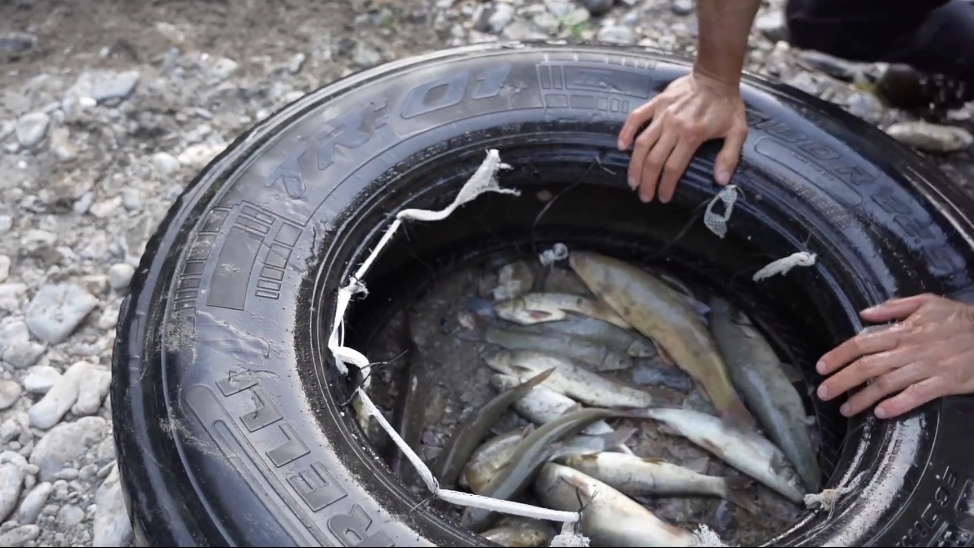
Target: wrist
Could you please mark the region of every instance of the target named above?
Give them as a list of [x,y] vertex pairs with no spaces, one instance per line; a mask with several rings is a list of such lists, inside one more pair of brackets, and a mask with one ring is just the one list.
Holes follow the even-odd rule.
[[740,95],[741,71],[728,72],[724,71],[723,73],[711,70],[703,64],[698,62],[694,64],[690,75],[696,84],[723,95]]

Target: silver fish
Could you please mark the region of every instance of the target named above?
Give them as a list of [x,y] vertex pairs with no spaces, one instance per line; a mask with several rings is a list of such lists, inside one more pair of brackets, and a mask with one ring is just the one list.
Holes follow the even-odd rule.
[[531,293],[495,304],[495,310],[498,316],[509,321],[524,325],[563,320],[575,315],[588,316],[602,320],[623,328],[631,327],[625,321],[604,302],[593,298],[567,294],[545,293]]
[[694,533],[662,521],[646,508],[608,485],[572,468],[548,462],[533,483],[533,491],[543,505],[556,510],[574,512],[579,511],[579,497],[585,508],[582,513],[581,532],[592,540],[593,545],[612,546],[654,547],[695,546],[701,540]]
[[620,260],[590,252],[572,252],[569,261],[572,267],[594,293],[607,303],[637,330],[656,341],[682,369],[691,375],[704,389],[725,420],[732,426],[749,428],[755,425],[755,420],[736,393],[726,367],[707,328],[681,295],[659,280],[639,268]]
[[818,492],[822,474],[808,429],[805,406],[798,392],[793,385],[776,354],[762,334],[755,328],[744,314],[730,305],[726,300],[714,297],[710,304],[712,310],[711,331],[728,367],[735,386],[743,393],[746,403],[754,412],[769,439],[776,444],[796,468],[807,488],[813,492]]
[[[475,451],[464,469],[459,484],[470,489],[474,494],[484,494],[486,486],[500,468],[508,463],[518,443],[533,431],[533,427],[529,426],[523,430],[516,430],[501,435],[488,441]],[[549,460],[577,455],[595,454],[614,450],[620,446],[625,446],[625,442],[637,431],[633,428],[622,428],[600,435],[578,435],[553,447]]]
[[494,344],[509,350],[531,350],[547,352],[567,357],[588,364],[596,371],[617,371],[631,368],[633,361],[629,355],[617,351],[595,341],[570,334],[550,333],[535,333],[527,331],[522,327],[505,328],[495,325],[484,325],[474,316],[463,313],[460,318],[460,323],[469,329],[460,333],[461,338]]
[[680,495],[708,495],[720,497],[732,502],[754,514],[758,514],[759,510],[749,499],[744,489],[752,481],[741,477],[720,477],[704,475],[683,467],[660,460],[616,453],[596,453],[598,454],[577,455],[561,458],[559,462],[597,479],[630,496],[661,495],[665,496]]
[[633,330],[625,329],[604,321],[593,318],[578,316],[559,321],[523,326],[519,329],[528,332],[538,334],[550,334],[554,333],[591,340],[614,350],[626,353],[631,357],[642,358],[651,357],[657,354],[654,344]]
[[669,409],[656,408],[634,411],[663,424],[658,428],[661,432],[681,435],[702,448],[714,454],[732,466],[795,503],[801,503],[806,492],[800,478],[786,457],[773,443],[754,431],[729,428],[717,417],[685,409]]
[[649,393],[634,389],[602,377],[581,367],[573,361],[566,358],[540,352],[528,351],[510,351],[503,350],[488,353],[484,358],[486,363],[497,372],[517,377],[529,377],[555,366],[556,371],[541,384],[590,406],[603,407],[647,407],[654,404],[654,399]]
[[[511,406],[517,413],[539,426],[552,421],[572,410],[578,408],[580,404],[568,397],[543,386],[536,386]],[[491,376],[489,381],[492,387],[500,391],[511,389],[522,384],[522,380],[508,375],[496,374]],[[593,436],[612,434],[615,430],[603,421],[598,421],[587,427],[582,433]],[[613,449],[626,453],[631,453],[627,446],[623,444]]]
[[536,520],[521,519],[517,520],[505,520],[496,527],[481,534],[485,538],[502,546],[523,548],[546,546],[555,535],[555,531],[547,523]]

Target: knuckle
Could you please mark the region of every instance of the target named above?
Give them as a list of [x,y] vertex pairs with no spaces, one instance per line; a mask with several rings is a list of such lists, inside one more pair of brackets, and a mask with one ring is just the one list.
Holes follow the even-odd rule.
[[866,356],[859,359],[859,367],[865,375],[870,378],[876,377],[880,372],[880,365],[874,357],[870,356]]
[[679,177],[682,173],[684,167],[681,162],[671,160],[667,161],[664,167],[664,171],[668,176]]
[[875,390],[881,394],[887,394],[893,391],[894,389],[893,383],[888,375],[882,375],[874,379],[873,383]]

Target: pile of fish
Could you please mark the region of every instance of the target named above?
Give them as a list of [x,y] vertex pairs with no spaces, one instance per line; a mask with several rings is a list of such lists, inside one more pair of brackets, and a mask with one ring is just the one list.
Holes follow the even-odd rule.
[[[467,489],[476,494],[509,500],[525,500],[557,510],[582,511],[582,532],[597,546],[686,546],[700,543],[697,534],[657,517],[644,503],[648,497],[718,497],[756,515],[755,489],[767,489],[798,506],[806,493],[819,491],[821,477],[809,423],[792,368],[781,363],[773,349],[745,315],[721,297],[709,297],[704,305],[691,288],[658,272],[653,273],[620,260],[590,252],[571,252],[568,263],[588,294],[533,292],[532,270],[522,261],[502,268],[493,300],[470,298],[460,316],[461,339],[480,345],[482,360],[493,372],[489,382],[497,394],[455,427],[431,467],[442,487]],[[626,444],[638,429],[621,424],[651,425],[662,434],[683,437],[741,473],[713,477],[676,463],[637,454]],[[501,515],[477,508],[464,508],[461,525],[506,546],[544,546],[554,535],[552,524]],[[530,425],[491,437],[496,425],[512,409]],[[629,386],[611,378],[615,373],[639,366],[644,373],[644,387]],[[683,401],[666,395],[689,393]]]

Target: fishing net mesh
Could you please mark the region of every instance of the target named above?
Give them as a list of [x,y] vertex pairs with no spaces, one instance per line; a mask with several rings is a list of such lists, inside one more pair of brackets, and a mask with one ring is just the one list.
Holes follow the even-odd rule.
[[[704,215],[704,225],[722,240],[727,232],[727,225],[738,197],[739,190],[736,185],[728,185],[718,193],[708,205]],[[715,213],[714,208],[719,203],[723,203],[723,213]]]

